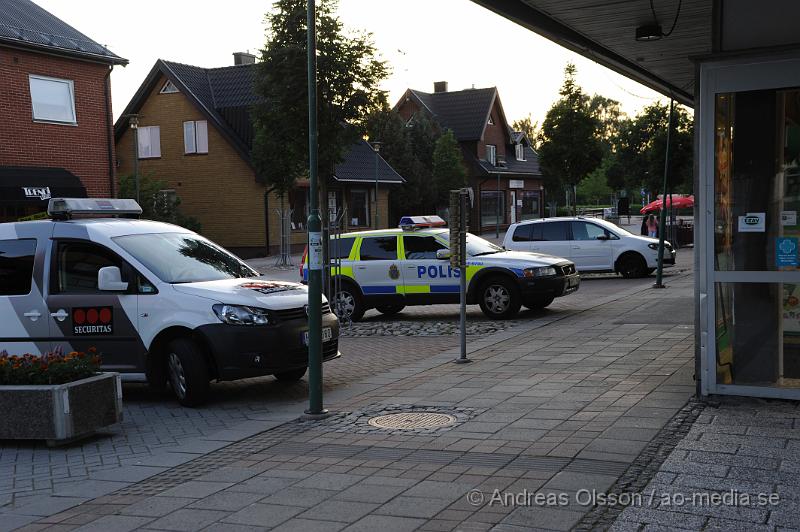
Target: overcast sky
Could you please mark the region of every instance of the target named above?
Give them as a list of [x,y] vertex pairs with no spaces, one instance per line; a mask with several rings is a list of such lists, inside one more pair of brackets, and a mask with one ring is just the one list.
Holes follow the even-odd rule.
[[[512,121],[529,115],[541,122],[547,110],[557,98],[565,64],[570,60],[577,65],[579,82],[586,92],[602,94],[621,102],[625,111],[631,114],[661,97],[655,92],[563,48],[467,0],[340,0],[338,15],[347,28],[370,31],[382,57],[389,62],[393,72],[384,85],[393,106],[408,87],[432,92],[434,81],[448,81],[450,90],[497,86],[508,120]],[[38,4],[93,39],[131,62],[127,67],[115,67],[112,76],[113,115],[119,116],[158,58],[206,67],[231,66],[234,51],[258,52],[265,40],[264,13],[272,7],[272,1],[250,0],[147,0],[125,1],[93,0],[33,0]]]

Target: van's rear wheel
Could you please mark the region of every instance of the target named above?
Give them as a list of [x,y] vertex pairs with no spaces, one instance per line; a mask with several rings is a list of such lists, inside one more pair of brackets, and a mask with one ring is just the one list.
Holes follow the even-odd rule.
[[618,272],[625,278],[635,278],[647,276],[647,265],[645,259],[640,254],[633,252],[629,252],[620,257],[617,268]]
[[202,351],[196,342],[188,338],[176,338],[168,344],[166,359],[168,379],[172,389],[179,403],[184,406],[197,406],[205,402],[208,398],[210,388],[209,369]]

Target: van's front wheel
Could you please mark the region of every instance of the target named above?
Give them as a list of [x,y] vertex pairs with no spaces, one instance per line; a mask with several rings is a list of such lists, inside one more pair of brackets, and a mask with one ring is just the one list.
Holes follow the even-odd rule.
[[198,406],[207,400],[210,389],[209,369],[202,352],[197,343],[188,338],[176,338],[169,343],[166,357],[168,378],[172,389],[179,403],[184,406]]

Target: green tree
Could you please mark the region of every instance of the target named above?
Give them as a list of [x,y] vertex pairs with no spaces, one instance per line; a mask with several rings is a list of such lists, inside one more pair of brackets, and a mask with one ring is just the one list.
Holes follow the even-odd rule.
[[591,113],[595,116],[599,123],[599,128],[597,133],[602,145],[605,155],[609,154],[614,148],[614,142],[619,138],[619,132],[620,122],[624,115],[620,109],[620,105],[618,101],[595,94],[589,101],[589,108]]
[[[633,118],[621,120],[617,137],[614,142],[616,147],[607,169],[608,184],[616,189],[627,189],[635,191],[644,188],[652,193],[662,193],[669,105],[655,104],[647,107]],[[684,107],[676,106],[674,110],[670,154],[669,181],[668,186],[674,193],[688,193],[692,191],[693,183],[693,120]]]
[[[166,182],[157,178],[151,173],[139,175],[139,202],[142,209],[142,218],[171,223],[181,226],[196,232],[200,232],[201,224],[196,218],[182,214],[180,207],[181,201],[178,195],[165,192],[171,189]],[[136,180],[134,175],[124,175],[119,177],[119,186],[118,197],[136,199]]]
[[565,67],[565,79],[559,93],[561,98],[549,109],[542,126],[541,141],[538,152],[546,189],[552,197],[565,189],[571,190],[600,164],[603,156],[603,148],[598,136],[601,125],[598,119],[589,106],[590,99],[575,82],[576,67],[570,63]]
[[432,172],[437,210],[449,204],[449,190],[464,188],[467,184],[467,174],[460,146],[452,131],[447,129],[436,141],[432,156]]
[[580,201],[587,204],[593,204],[601,202],[605,203],[608,202],[612,193],[612,189],[608,185],[605,171],[607,159],[579,183],[577,187],[577,195]]
[[[258,173],[268,185],[282,196],[292,188],[297,178],[306,175],[308,164],[308,117],[306,0],[277,0],[266,17],[267,39],[256,73],[255,90],[262,98],[262,102],[253,108],[254,138],[252,157]],[[317,13],[317,69],[318,91],[319,167],[321,179],[320,196],[326,198],[326,185],[335,168],[351,145],[360,139],[364,131],[364,118],[371,112],[386,105],[386,94],[378,86],[389,73],[386,63],[376,58],[377,53],[370,35],[362,32],[346,32],[335,14],[336,0],[320,0]]]

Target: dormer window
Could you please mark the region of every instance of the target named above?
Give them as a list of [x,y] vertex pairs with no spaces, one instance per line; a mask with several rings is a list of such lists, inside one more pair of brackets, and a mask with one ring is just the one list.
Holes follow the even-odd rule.
[[515,145],[516,156],[516,160],[521,161],[525,161],[524,149],[524,145],[525,144],[519,143]]
[[161,94],[176,93],[180,92],[179,90],[174,84],[171,80],[167,80],[164,84],[159,92]]
[[486,145],[486,161],[490,163],[492,166],[496,166],[497,162],[496,155],[496,145]]

